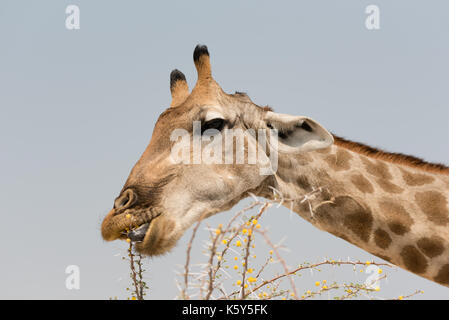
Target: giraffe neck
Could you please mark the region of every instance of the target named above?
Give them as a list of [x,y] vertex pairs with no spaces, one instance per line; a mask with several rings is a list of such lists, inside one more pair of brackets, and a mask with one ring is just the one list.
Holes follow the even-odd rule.
[[[446,286],[449,286],[449,190],[449,177],[448,173],[426,170],[402,163],[367,156],[343,146],[335,144],[324,150],[298,155],[280,156],[278,170],[267,185],[273,187],[281,193],[285,200],[283,204],[320,229],[331,233],[379,257],[414,273]],[[267,187],[263,193],[266,197],[271,191]],[[310,196],[307,201],[302,201],[307,194]]]

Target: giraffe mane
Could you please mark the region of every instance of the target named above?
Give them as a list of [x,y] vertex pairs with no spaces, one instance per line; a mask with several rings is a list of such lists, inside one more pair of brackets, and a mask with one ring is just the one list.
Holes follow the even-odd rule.
[[449,167],[443,164],[439,163],[431,163],[417,157],[400,153],[394,153],[375,148],[359,142],[354,142],[338,136],[332,133],[334,137],[334,144],[341,147],[345,148],[369,157],[380,159],[391,162],[406,165],[412,167],[419,168],[425,171],[447,174],[449,175]]

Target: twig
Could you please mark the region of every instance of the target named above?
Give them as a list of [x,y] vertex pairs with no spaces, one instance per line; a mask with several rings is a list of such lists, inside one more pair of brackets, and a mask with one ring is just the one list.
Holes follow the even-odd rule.
[[202,221],[202,219],[200,219],[195,226],[192,232],[192,235],[188,243],[187,250],[186,258],[186,262],[184,268],[184,287],[181,293],[182,300],[183,299],[188,299],[188,297],[186,293],[188,289],[188,285],[189,279],[188,281],[189,273],[190,257],[192,245],[198,229]]
[[134,255],[132,251],[133,245],[132,247],[132,242],[129,243],[129,248],[128,250],[130,259],[131,277],[132,278],[135,289],[134,291],[136,295],[137,300],[143,300],[143,298],[139,291],[139,287],[137,277],[137,275],[134,264]]
[[[250,252],[250,246],[255,224],[251,224],[250,232],[248,232],[246,247],[245,249],[244,266],[242,274],[241,293],[241,299],[243,299],[246,297],[245,292],[245,276],[248,269],[248,259]],[[255,219],[258,220],[268,207],[270,205],[269,203],[265,203],[257,214]]]

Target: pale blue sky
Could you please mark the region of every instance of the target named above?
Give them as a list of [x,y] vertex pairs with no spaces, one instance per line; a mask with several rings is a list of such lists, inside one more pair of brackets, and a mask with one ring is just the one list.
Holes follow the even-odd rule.
[[[3,0],[0,4],[0,143],[3,151],[0,160],[3,231],[1,235],[0,298],[106,299],[112,296],[125,297],[128,268],[116,255],[125,251],[124,243],[106,243],[101,239],[99,228],[101,220],[111,207],[130,170],[148,143],[157,117],[169,104],[169,72],[175,68],[182,69],[192,87],[196,77],[191,55],[197,43],[207,44],[211,55],[214,76],[226,92],[246,91],[256,103],[269,105],[279,112],[312,117],[336,134],[389,150],[416,155],[430,161],[449,163],[447,142],[449,51],[448,1],[330,1],[195,1],[169,1],[157,4],[146,1],[49,1]],[[318,230],[284,208],[272,210],[263,223],[269,227],[274,241],[287,237],[286,244],[291,250],[286,257],[292,263],[321,260],[325,256],[366,260],[373,257],[346,242]],[[151,261],[149,275],[150,299],[173,298],[178,293],[173,278],[177,264],[183,264],[186,239],[191,235],[189,231],[172,253]],[[420,289],[426,290],[422,298],[449,298],[449,290],[405,271],[392,272],[389,281],[382,286],[383,296],[390,297]],[[364,27],[365,6],[376,3],[381,9],[381,30],[369,31]],[[81,290],[69,292],[65,287],[65,267],[71,263],[81,267]],[[65,28],[65,6],[77,4],[81,11],[81,30],[70,31]],[[212,225],[222,222],[230,213],[223,213],[207,221]],[[311,281],[332,275],[308,276]],[[202,257],[199,251],[194,253],[194,260]]]

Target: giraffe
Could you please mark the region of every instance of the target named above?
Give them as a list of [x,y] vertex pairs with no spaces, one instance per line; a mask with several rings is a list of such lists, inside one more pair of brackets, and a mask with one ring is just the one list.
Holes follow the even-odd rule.
[[[130,239],[134,241],[136,250],[148,256],[160,255],[170,250],[184,233],[195,221],[228,210],[241,200],[252,194],[274,200],[273,189],[290,201],[283,203],[301,217],[319,229],[332,234],[368,252],[420,276],[449,287],[449,168],[441,164],[433,164],[411,156],[383,151],[331,134],[317,122],[307,117],[275,113],[271,108],[256,105],[245,93],[226,94],[212,77],[209,52],[206,46],[198,45],[194,51],[194,61],[198,76],[196,85],[190,93],[184,73],[174,69],[170,75],[171,105],[158,118],[149,144],[133,168],[113,206],[102,222],[101,233],[105,241]],[[263,176],[259,171],[260,164],[175,164],[169,155],[175,143],[169,137],[174,128],[181,128],[193,135],[192,121],[199,121],[204,129],[226,134],[230,128],[277,129],[279,150],[277,171]],[[305,202],[298,200],[313,190],[321,190]],[[246,148],[247,152],[250,144],[257,145],[258,141],[248,138]],[[207,140],[200,143],[207,145]]]

